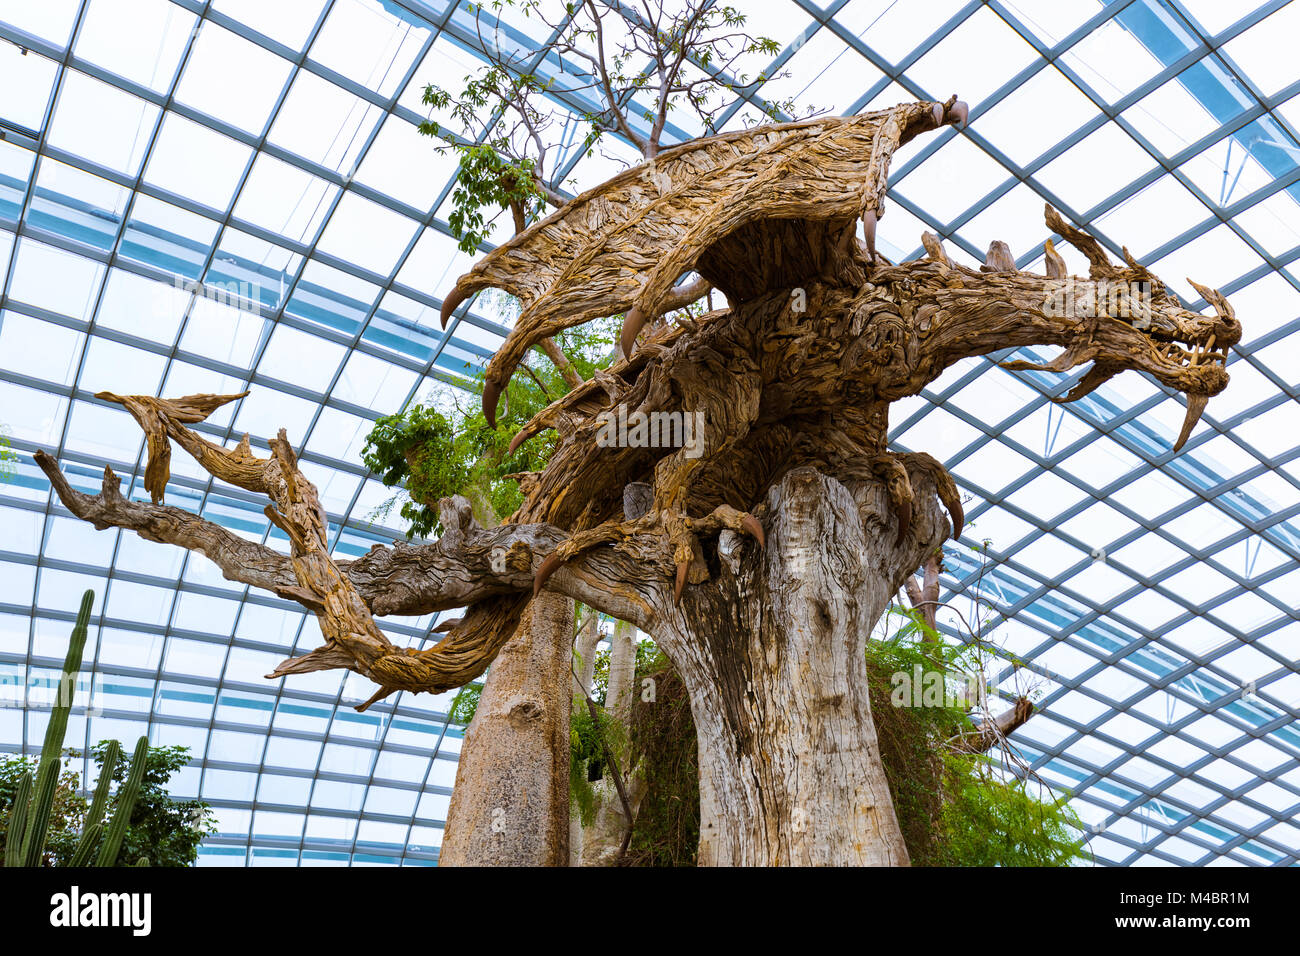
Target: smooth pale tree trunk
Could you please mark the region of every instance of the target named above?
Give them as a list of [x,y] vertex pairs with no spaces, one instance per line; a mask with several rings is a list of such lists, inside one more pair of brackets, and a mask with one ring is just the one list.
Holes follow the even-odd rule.
[[569,862],[569,720],[574,600],[546,591],[530,602],[512,639],[504,646],[490,668],[474,718],[466,731],[438,864],[481,866],[567,866]]
[[[596,648],[600,638],[597,612],[590,609],[574,641],[573,652],[576,675],[573,685],[572,709],[586,711],[586,697],[591,694],[594,672]],[[579,865],[583,846],[583,830],[578,814],[571,809],[569,822],[570,832],[570,843],[569,847],[570,865]]]
[[865,479],[843,484],[808,467],[790,471],[767,495],[767,548],[760,552],[725,530],[719,540],[719,572],[706,584],[687,588],[677,612],[656,625],[656,639],[672,659],[688,690],[699,741],[701,836],[698,862],[702,865],[907,865],[908,860],[880,756],[868,694],[864,641],[904,580],[945,537],[948,525],[934,502],[934,486],[914,474],[917,510],[905,543],[895,546],[896,526],[881,482]]
[[[596,815],[591,827],[582,832],[579,860],[582,866],[608,866],[616,864],[628,827],[627,815],[608,767],[604,776],[595,786],[597,797]],[[610,662],[606,709],[624,742],[630,739],[636,659],[636,628],[628,622],[617,621],[610,637]],[[640,777],[622,756],[619,770],[623,772],[631,810],[635,813],[645,789]]]

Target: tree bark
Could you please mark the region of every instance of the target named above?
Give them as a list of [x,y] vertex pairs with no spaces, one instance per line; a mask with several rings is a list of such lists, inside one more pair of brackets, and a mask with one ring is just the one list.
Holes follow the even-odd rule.
[[809,467],[790,471],[768,494],[769,531],[765,551],[742,547],[734,532],[724,531],[718,542],[719,572],[708,584],[687,589],[678,611],[656,623],[656,636],[687,685],[698,734],[701,808],[700,865],[907,865],[908,859],[884,773],[867,690],[865,644],[873,625],[923,555],[940,543],[948,527],[922,474],[915,475],[919,505],[909,534],[897,545],[885,484],[875,480],[850,480],[848,486]]
[[438,864],[454,866],[567,866],[569,862],[569,693],[572,660],[573,600],[558,594],[544,592],[531,601],[514,636],[501,650],[489,671],[476,713],[465,735]]

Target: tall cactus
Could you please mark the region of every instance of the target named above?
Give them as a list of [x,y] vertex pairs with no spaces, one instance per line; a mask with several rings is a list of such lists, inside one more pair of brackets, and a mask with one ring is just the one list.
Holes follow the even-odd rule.
[[32,782],[31,773],[25,773],[20,780],[15,792],[14,799],[10,814],[4,858],[4,866],[7,868],[21,865],[23,836]]
[[141,736],[136,745],[126,782],[119,788],[116,808],[105,832],[104,839],[94,865],[98,867],[114,867],[137,798],[142,784],[148,757],[149,744],[147,736]]
[[[89,620],[94,599],[94,591],[88,589],[84,594],[71,638],[56,697],[45,735],[31,805],[27,815],[22,854],[23,865],[30,867],[39,866],[44,851],[48,826],[62,762],[63,743],[87,636]],[[16,836],[11,829],[10,841]]]
[[121,750],[120,745],[116,740],[111,740],[105,749],[100,776],[91,804],[86,816],[81,837],[69,865],[75,867],[80,867],[88,864],[95,845],[103,831],[102,822],[107,804],[112,775],[117,765]]

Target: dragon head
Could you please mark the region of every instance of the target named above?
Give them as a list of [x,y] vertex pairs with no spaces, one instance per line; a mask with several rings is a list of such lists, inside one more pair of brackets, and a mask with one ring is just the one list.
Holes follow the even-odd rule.
[[1215,311],[1212,317],[1185,309],[1164,283],[1124,250],[1125,266],[1114,265],[1096,240],[1065,222],[1049,204],[1046,209],[1046,224],[1087,256],[1091,267],[1087,281],[1069,277],[1063,260],[1049,239],[1045,252],[1048,280],[1042,310],[1045,316],[1080,321],[1088,326],[1088,335],[1076,338],[1055,361],[1043,365],[1020,360],[1004,363],[1004,367],[1062,372],[1091,360],[1093,366],[1061,401],[1073,401],[1084,396],[1116,374],[1127,369],[1146,371],[1163,384],[1187,395],[1187,415],[1173,450],[1181,450],[1210,398],[1223,390],[1229,381],[1226,366],[1228,349],[1240,341],[1242,330],[1229,303],[1220,292],[1187,280]]

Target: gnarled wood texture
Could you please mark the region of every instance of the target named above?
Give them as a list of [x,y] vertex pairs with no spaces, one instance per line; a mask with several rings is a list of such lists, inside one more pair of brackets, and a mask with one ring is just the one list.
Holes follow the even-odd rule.
[[[1139,370],[1186,395],[1188,416],[1173,450],[1186,443],[1207,400],[1227,386],[1226,355],[1242,329],[1221,293],[1195,285],[1215,315],[1188,311],[1130,254],[1116,265],[1097,242],[1047,208],[1047,226],[1088,257],[1089,277],[1070,277],[1052,242],[1045,249],[1046,276],[1019,272],[1011,249],[995,242],[978,270],[954,264],[936,236],[922,236],[925,259],[891,265],[873,250],[891,154],[910,137],[966,118],[956,99],[846,117],[771,126],[695,141],[665,152],[586,193],[485,257],[448,295],[445,314],[476,290],[496,285],[521,298],[524,313],[488,368],[484,400],[488,414],[525,351],[551,334],[598,316],[625,313],[624,353],[614,365],[543,411],[519,433],[517,443],[556,428],[559,444],[543,473],[521,477],[524,505],[501,529],[479,529],[463,499],[445,501],[440,542],[379,549],[352,563],[328,556],[324,515],[282,432],[269,459],[212,444],[189,427],[233,396],[193,396],[176,400],[103,394],[131,410],[149,436],[148,503],[123,501],[111,472],[96,497],[73,490],[46,456],[37,456],[68,509],[101,527],[117,526],[205,553],[231,577],[293,599],[318,614],[326,644],[281,666],[271,676],[345,666],[377,681],[376,700],[395,689],[440,691],[478,677],[514,631],[532,593],[561,592],[657,635],[692,692],[708,815],[703,859],[719,862],[902,862],[874,747],[859,644],[888,599],[941,540],[940,500],[961,534],[961,498],[946,471],[928,454],[893,454],[887,447],[889,403],[916,394],[961,358],[1023,346],[1056,346],[1063,352],[1049,363],[1008,362],[1007,367],[1062,371],[1092,363],[1064,401],[1075,400],[1123,370]],[[173,440],[216,476],[273,500],[267,515],[288,533],[294,548],[288,560],[161,502]],[[460,604],[469,609],[443,641],[422,651],[392,647],[370,614],[416,614]],[[727,307],[675,326],[646,324],[674,303],[692,271],[726,295]],[[623,515],[624,488],[645,482],[652,489],[643,514]],[[611,424],[641,418],[655,427],[611,436]],[[794,806],[816,832],[795,831]],[[848,825],[846,841],[828,831]]]

